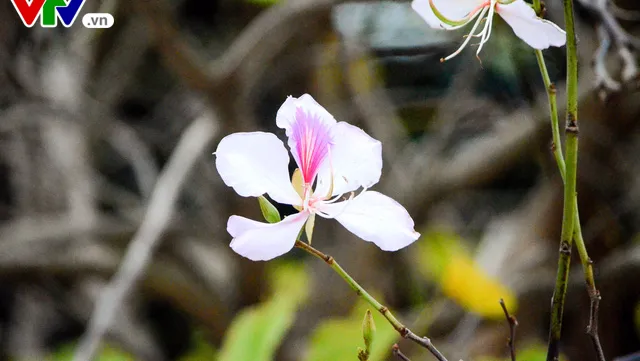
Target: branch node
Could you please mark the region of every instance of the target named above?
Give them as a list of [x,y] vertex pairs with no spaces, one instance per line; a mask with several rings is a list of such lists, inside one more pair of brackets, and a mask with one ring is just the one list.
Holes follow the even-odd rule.
[[562,241],[560,245],[560,247],[559,252],[564,255],[569,256],[571,255],[571,247],[568,242],[564,241]]

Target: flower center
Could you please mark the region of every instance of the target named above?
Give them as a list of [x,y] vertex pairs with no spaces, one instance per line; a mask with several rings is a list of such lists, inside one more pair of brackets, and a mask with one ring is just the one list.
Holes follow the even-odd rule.
[[[516,0],[489,0],[485,1],[472,10],[463,20],[454,20],[448,19],[436,9],[433,0],[430,0],[430,6],[437,18],[445,24],[453,27],[448,30],[460,28],[476,20],[469,34],[465,36],[465,39],[461,46],[453,53],[446,57],[441,59],[442,62],[449,60],[461,53],[464,48],[469,44],[472,38],[480,38],[480,42],[475,46],[478,46],[476,57],[480,60],[479,55],[484,45],[489,39],[491,34],[494,15],[498,9],[498,4],[507,5]],[[483,29],[478,32],[478,29],[484,21]]]
[[326,218],[333,218],[343,212],[347,205],[356,195],[351,191],[349,198],[343,202],[344,204],[344,208],[336,214],[328,214],[320,209],[322,205],[334,203],[340,200],[344,194],[340,194],[332,197],[332,191],[325,195],[315,195],[311,184],[304,182],[302,172],[298,169],[295,170],[292,179],[292,183],[296,191],[302,199],[302,204],[299,206],[293,206],[298,210],[307,212],[313,215],[318,214]]

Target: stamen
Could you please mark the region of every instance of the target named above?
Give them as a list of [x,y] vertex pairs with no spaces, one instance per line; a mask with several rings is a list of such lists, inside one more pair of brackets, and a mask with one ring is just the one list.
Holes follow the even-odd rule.
[[472,35],[474,34],[482,20],[485,14],[486,14],[488,10],[485,6],[476,16],[480,17],[479,18],[475,23],[469,34],[471,36],[467,36],[465,40],[461,46],[453,53],[445,58],[441,59],[441,63],[449,60],[453,58],[462,52],[463,49],[467,46],[469,42],[473,37]]
[[340,199],[344,194],[345,193],[342,193],[330,199],[323,202],[323,203],[328,204],[334,203]]
[[355,196],[354,192],[351,192],[349,198],[343,202],[344,204],[343,208],[338,212],[332,216],[327,215],[327,218],[335,218],[340,215],[344,213],[348,206],[351,200],[353,200]]
[[328,161],[329,159],[330,175],[330,187],[328,192],[324,199],[329,198],[330,198],[333,193],[334,183],[334,176],[332,163],[331,152],[331,147],[328,147],[327,153]]
[[479,57],[479,53],[480,53],[482,49],[484,44],[488,41],[492,31],[492,27],[493,19],[495,12],[495,5],[497,0],[492,0],[491,6],[489,12],[487,16],[488,21],[483,32],[484,33],[475,56]]

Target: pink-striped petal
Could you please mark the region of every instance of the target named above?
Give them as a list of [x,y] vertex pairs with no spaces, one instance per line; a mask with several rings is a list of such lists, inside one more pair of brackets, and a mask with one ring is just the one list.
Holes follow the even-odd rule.
[[334,118],[307,93],[299,98],[288,97],[277,113],[276,122],[279,127],[285,129],[288,140],[288,144],[295,160],[302,173],[303,179],[306,184],[312,184],[320,168],[329,155],[329,148],[331,144],[331,129],[336,123]]

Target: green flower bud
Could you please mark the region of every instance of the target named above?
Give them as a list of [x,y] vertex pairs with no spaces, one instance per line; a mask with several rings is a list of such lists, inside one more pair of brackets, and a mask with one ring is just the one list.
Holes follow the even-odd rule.
[[366,354],[370,353],[372,343],[375,335],[376,329],[373,317],[371,311],[367,310],[364,317],[363,324],[363,335],[365,346]]
[[260,196],[258,199],[261,211],[265,220],[269,223],[276,223],[281,221],[281,217],[278,211],[274,205],[269,202],[264,196]]

